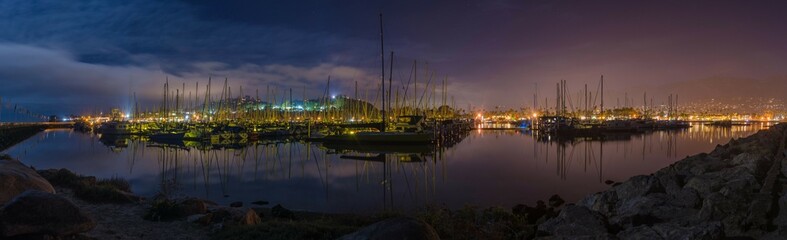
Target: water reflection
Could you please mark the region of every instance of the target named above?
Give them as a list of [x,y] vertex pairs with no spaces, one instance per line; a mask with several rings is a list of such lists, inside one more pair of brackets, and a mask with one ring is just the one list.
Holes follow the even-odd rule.
[[176,144],[148,142],[138,137],[124,138],[101,137],[66,131],[46,131],[6,151],[10,154],[39,169],[54,168],[67,168],[79,173],[106,178],[116,176],[130,179],[134,192],[151,197],[159,191],[174,195],[186,195],[206,198],[222,203],[263,200],[297,209],[334,212],[370,212],[385,209],[410,209],[429,204],[444,204],[453,208],[470,205],[510,207],[518,203],[531,203],[557,193],[572,202],[587,194],[608,188],[603,182],[608,179],[621,181],[638,174],[648,174],[688,155],[709,151],[732,138],[742,137],[769,126],[763,125],[716,127],[700,125],[684,130],[608,136],[601,138],[558,139],[552,136],[541,136],[522,130],[475,130],[462,140],[439,146],[367,146],[311,144],[291,139],[266,140],[257,142],[208,145],[191,142]]

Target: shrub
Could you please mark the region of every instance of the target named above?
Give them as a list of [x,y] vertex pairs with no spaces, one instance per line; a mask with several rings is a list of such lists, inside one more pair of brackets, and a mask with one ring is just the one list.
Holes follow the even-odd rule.
[[127,180],[113,177],[113,178],[97,181],[95,177],[83,176],[74,173],[66,169],[52,170],[46,170],[38,171],[39,174],[46,179],[53,185],[72,189],[76,197],[88,202],[97,203],[129,203],[139,201],[138,197],[134,196],[130,194],[130,185]]
[[78,188],[75,188],[74,191],[75,196],[85,201],[95,203],[131,203],[137,201],[136,197],[133,196],[128,193],[119,190],[113,186],[107,185],[85,185]]
[[121,178],[113,177],[112,178],[99,180],[97,183],[100,186],[107,186],[125,192],[131,192],[131,188],[130,183],[126,180]]
[[339,224],[331,221],[312,221],[306,222],[282,220],[264,222],[260,224],[251,226],[240,226],[230,227],[213,235],[212,239],[248,240],[255,239],[285,240],[298,239],[336,239],[357,230],[360,226],[356,226]]
[[153,203],[150,209],[146,213],[143,217],[144,219],[152,221],[170,221],[175,220],[181,217],[181,209],[177,205],[175,201],[167,199],[158,200]]

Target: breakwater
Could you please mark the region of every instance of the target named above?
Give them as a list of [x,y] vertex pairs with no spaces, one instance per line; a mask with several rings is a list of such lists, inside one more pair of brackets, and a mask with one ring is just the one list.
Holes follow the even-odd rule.
[[784,186],[787,186],[787,163],[785,157],[785,138],[787,134],[787,125],[781,124],[745,138],[733,139],[726,144],[717,146],[713,151],[689,156],[652,174],[635,176],[624,182],[614,184],[611,189],[590,195],[575,204],[564,207],[557,216],[539,225],[536,237],[611,239],[716,239],[727,238],[758,239],[777,239],[787,234],[787,196]]
[[0,125],[0,151],[3,151],[8,148],[46,129],[55,128],[68,128],[73,127],[73,123],[10,123]]

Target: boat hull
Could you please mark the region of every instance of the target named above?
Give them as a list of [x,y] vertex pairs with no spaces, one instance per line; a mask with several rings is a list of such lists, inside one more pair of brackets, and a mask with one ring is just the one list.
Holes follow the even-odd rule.
[[434,139],[433,134],[427,133],[371,133],[367,134],[359,133],[357,134],[353,134],[331,135],[320,138],[313,138],[310,140],[317,141],[326,142],[349,143],[383,144],[418,144],[431,143]]

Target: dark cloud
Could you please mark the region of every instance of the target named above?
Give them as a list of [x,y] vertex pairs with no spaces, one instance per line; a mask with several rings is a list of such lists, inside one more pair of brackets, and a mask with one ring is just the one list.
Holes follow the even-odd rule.
[[540,82],[541,96],[550,96],[552,84],[566,78],[573,90],[585,83],[594,84],[602,73],[607,76],[609,97],[658,85],[673,85],[714,76],[761,79],[786,75],[782,67],[787,63],[787,46],[780,41],[787,38],[787,29],[783,28],[785,4],[781,2],[738,3],[733,1],[694,2],[676,1],[642,2],[620,1],[325,1],[159,1],[153,0],[131,1],[36,1],[10,0],[0,2],[0,82],[0,96],[36,105],[39,111],[61,113],[127,105],[129,92],[136,92],[144,102],[153,103],[159,98],[165,75],[173,82],[193,86],[195,82],[228,77],[233,85],[257,90],[272,86],[280,90],[307,88],[307,96],[321,95],[330,74],[334,92],[350,92],[356,79],[366,91],[375,91],[379,72],[378,12],[385,13],[386,49],[396,51],[395,79],[406,83],[414,58],[419,60],[419,82],[424,83],[433,70],[440,78],[447,76],[450,82],[449,93],[457,96],[459,104],[520,106],[531,104],[534,82]]

